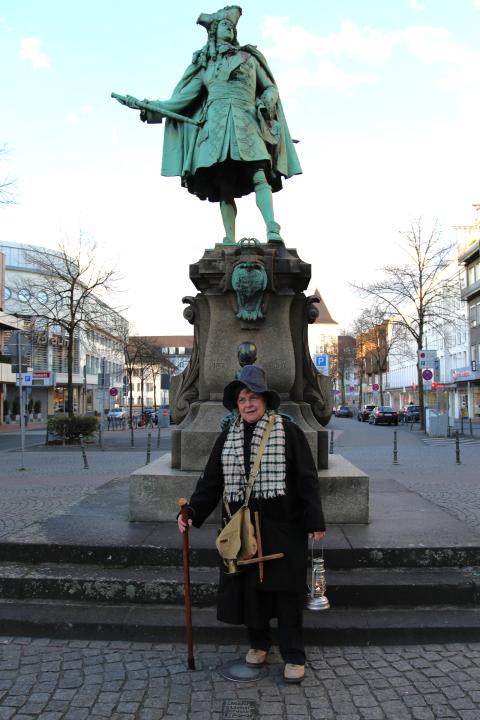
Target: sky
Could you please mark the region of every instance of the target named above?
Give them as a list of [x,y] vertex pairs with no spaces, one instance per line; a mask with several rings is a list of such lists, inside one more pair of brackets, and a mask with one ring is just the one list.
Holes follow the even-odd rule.
[[[275,212],[286,244],[313,266],[309,294],[318,288],[332,316],[345,329],[360,312],[362,301],[348,283],[369,282],[381,266],[401,260],[401,233],[419,216],[428,229],[437,219],[447,240],[455,238],[452,227],[472,222],[472,204],[480,202],[479,174],[480,162],[480,0],[244,0],[237,30],[240,43],[257,45],[267,58],[278,85],[287,121],[304,173],[285,181],[283,190],[274,195]],[[136,333],[158,335],[191,333],[191,327],[183,318],[182,297],[197,292],[189,279],[189,266],[224,237],[218,205],[200,201],[180,187],[180,179],[160,177],[163,125],[141,124],[137,112],[121,106],[109,96],[111,92],[167,100],[193,56],[205,43],[206,31],[195,22],[199,14],[219,9],[200,0],[173,3],[154,0],[0,0],[0,65],[1,69],[0,146],[7,144],[9,153],[0,164],[0,177],[16,177],[16,204],[0,209],[0,239],[54,248],[65,236],[73,240],[82,232],[98,244],[102,262],[118,267],[122,292],[111,297],[111,304],[125,309]],[[237,238],[255,237],[264,242],[264,228],[252,194],[238,202]]]

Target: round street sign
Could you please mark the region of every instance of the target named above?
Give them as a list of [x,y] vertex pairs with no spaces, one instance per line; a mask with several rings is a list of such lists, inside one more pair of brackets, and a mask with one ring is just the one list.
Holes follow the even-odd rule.
[[376,390],[377,392],[380,388],[379,384],[375,383],[372,386],[372,390],[376,392]]
[[109,391],[110,396],[114,397],[118,395],[118,389],[115,387],[111,387]]
[[426,369],[422,371],[422,376],[424,380],[429,381],[432,379],[433,375],[432,371],[430,369]]

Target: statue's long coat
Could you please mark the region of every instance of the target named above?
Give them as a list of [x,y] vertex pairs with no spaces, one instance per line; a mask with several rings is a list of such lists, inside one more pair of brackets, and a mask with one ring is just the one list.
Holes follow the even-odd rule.
[[[282,188],[282,179],[302,172],[279,99],[277,103],[275,120],[278,124],[280,138],[278,144],[270,144],[257,114],[256,101],[267,87],[277,92],[275,82],[264,57],[255,47],[247,45],[225,55],[217,70],[211,60],[207,64],[200,62],[201,53],[197,53],[193,62],[183,75],[170,100],[157,103],[160,108],[183,114],[202,124],[197,126],[169,119],[166,122],[163,151],[162,176],[181,176],[183,185],[202,199],[218,200],[216,169],[226,162],[254,163],[266,168],[266,176],[274,192]],[[237,197],[253,191],[252,173],[245,173],[237,166],[229,165],[229,172],[238,173],[233,185],[233,194]],[[157,122],[159,116],[149,110],[145,115],[146,122]]]
[[[217,610],[218,619],[227,623],[244,624],[250,627],[264,627],[268,620],[262,600],[263,592],[298,593],[303,603],[306,595],[306,579],[308,559],[308,533],[326,529],[320,497],[318,475],[308,442],[299,427],[287,419],[283,418],[285,431],[286,475],[286,494],[280,497],[258,500],[252,497],[250,501],[251,510],[259,510],[261,521],[261,536],[264,555],[281,552],[286,553],[284,558],[264,562],[264,582],[259,584],[258,565],[247,566],[240,576],[228,576],[221,568]],[[219,435],[203,473],[189,502],[194,527],[200,527],[217,505],[223,495],[223,477],[221,455],[228,431],[228,427]],[[230,507],[232,514],[240,505],[232,503]]]

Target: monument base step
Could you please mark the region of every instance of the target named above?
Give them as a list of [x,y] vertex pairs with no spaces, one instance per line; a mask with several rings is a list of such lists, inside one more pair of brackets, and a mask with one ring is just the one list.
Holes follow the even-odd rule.
[[[184,605],[183,567],[158,567],[146,566],[114,568],[94,565],[39,563],[0,563],[0,599],[48,599],[58,601],[92,602],[97,604],[166,605]],[[331,605],[336,608],[370,608],[385,605],[399,607],[407,605],[445,605],[458,606],[477,603],[480,593],[478,568],[367,568],[327,570],[327,592]],[[191,597],[193,605],[199,607],[215,607],[219,572],[217,567],[194,567],[190,568]]]
[[[156,642],[185,642],[185,609],[175,606],[129,605],[117,605],[55,602],[51,600],[0,600],[0,625],[4,635],[60,638],[93,639]],[[410,607],[400,608],[382,607],[362,610],[332,609],[316,612],[306,611],[304,618],[304,634],[306,645],[342,645],[379,643],[398,644],[441,642],[474,642],[480,640],[480,609],[475,607]],[[217,623],[215,610],[208,608],[193,608],[193,632],[194,644],[210,643],[225,644],[246,642],[246,632],[244,626],[234,626]]]

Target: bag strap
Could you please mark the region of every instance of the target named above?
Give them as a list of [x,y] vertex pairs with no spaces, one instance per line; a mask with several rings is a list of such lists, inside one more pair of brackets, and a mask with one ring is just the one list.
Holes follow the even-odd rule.
[[[261,460],[271,432],[276,416],[272,414],[269,418],[261,439],[253,465],[251,469],[245,493],[245,497],[243,507],[247,507],[248,505],[253,486],[260,467]],[[232,517],[228,503],[225,497],[223,499],[226,511],[229,518]]]

